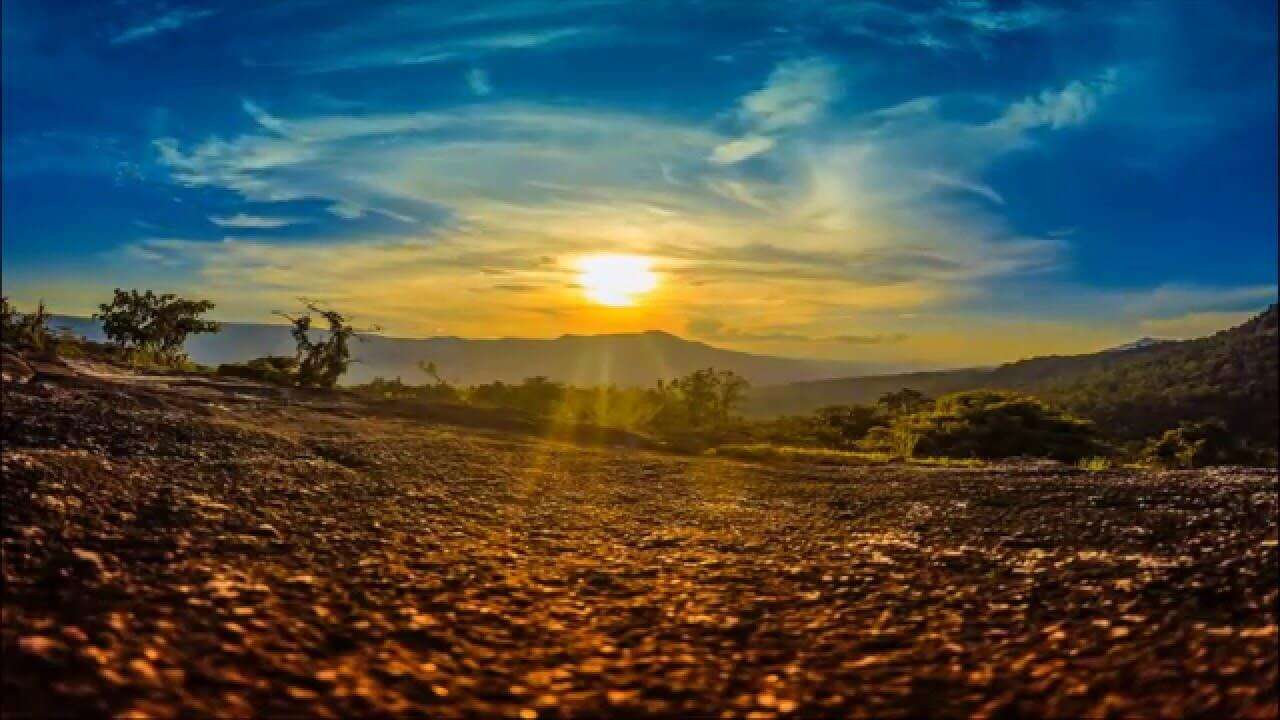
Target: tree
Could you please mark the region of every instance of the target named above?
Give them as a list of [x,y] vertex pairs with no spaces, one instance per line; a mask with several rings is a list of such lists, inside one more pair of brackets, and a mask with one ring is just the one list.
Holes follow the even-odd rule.
[[436,386],[449,385],[440,374],[437,366],[434,361],[427,361],[419,361],[418,365],[419,369],[435,381]]
[[470,399],[481,404],[516,410],[534,417],[544,418],[552,416],[560,406],[565,395],[566,387],[543,376],[525,378],[520,384],[507,384],[500,381],[472,387],[469,392]]
[[693,430],[720,429],[727,425],[735,408],[741,403],[749,386],[748,380],[731,371],[717,371],[712,368],[706,368],[672,380],[665,384],[659,381],[658,391],[664,398],[664,407],[655,418],[655,423],[667,427],[684,425]]
[[[296,381],[299,386],[310,387],[331,388],[335,386],[339,377],[346,372],[351,362],[349,347],[350,340],[358,331],[347,322],[344,316],[335,310],[323,308],[313,301],[302,300],[306,312],[298,315],[276,312],[292,323],[291,333],[297,346],[297,368]],[[327,335],[318,341],[312,338],[312,313],[324,319],[328,325]]]
[[204,320],[201,316],[214,308],[215,304],[207,300],[188,300],[172,294],[156,294],[150,290],[140,294],[137,290],[126,291],[116,288],[112,302],[101,304],[94,318],[101,321],[105,335],[121,349],[130,352],[150,352],[164,363],[176,363],[186,358],[181,348],[189,335],[216,332],[221,328],[218,323]]
[[880,397],[877,404],[885,409],[890,416],[908,415],[919,411],[927,407],[931,401],[926,395],[913,389],[904,387],[897,391],[887,392]]
[[865,437],[873,428],[885,425],[888,421],[884,414],[876,407],[857,405],[838,405],[821,408],[815,414],[815,432],[817,439],[822,445],[838,449],[847,449]]
[[898,417],[888,428],[870,433],[863,446],[869,449],[882,450],[909,457],[915,454],[938,457],[997,459],[1022,456],[1051,458],[1066,462],[1074,462],[1082,458],[1106,454],[1107,450],[1097,439],[1092,423],[1057,410],[1035,398],[1008,391],[975,390],[956,393],[939,398],[932,409]]
[[1225,423],[1219,419],[1212,418],[1201,422],[1182,422],[1177,428],[1166,431],[1157,439],[1152,439],[1142,451],[1142,461],[1152,465],[1169,468],[1195,468],[1232,462],[1240,455]]

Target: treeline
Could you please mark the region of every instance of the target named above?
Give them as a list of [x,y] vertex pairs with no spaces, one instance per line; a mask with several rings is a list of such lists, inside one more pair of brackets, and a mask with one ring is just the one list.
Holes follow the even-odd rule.
[[352,392],[370,399],[457,403],[510,410],[554,424],[590,424],[652,434],[680,449],[702,449],[722,442],[739,432],[744,422],[736,413],[750,384],[736,373],[708,368],[646,388],[607,386],[578,387],[540,377],[529,378],[520,383],[497,382],[461,387],[443,381],[432,362],[419,365],[432,381],[418,385],[406,384],[399,378],[392,380],[376,378],[369,383],[352,387]]

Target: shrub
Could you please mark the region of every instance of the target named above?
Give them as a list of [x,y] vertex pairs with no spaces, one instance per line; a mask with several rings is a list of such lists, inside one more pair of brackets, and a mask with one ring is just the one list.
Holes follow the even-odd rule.
[[932,401],[929,397],[922,393],[913,389],[905,387],[897,391],[884,393],[877,401],[877,405],[884,409],[892,417],[912,414],[925,410],[931,405]]
[[878,408],[858,405],[826,406],[815,413],[815,430],[816,440],[823,446],[836,449],[851,449],[874,428],[885,425],[887,418]]
[[513,409],[535,417],[544,418],[551,417],[560,407],[566,391],[566,386],[542,376],[527,378],[520,384],[508,384],[500,381],[472,387],[468,394],[468,398],[475,403],[495,407]]
[[1083,470],[1091,472],[1099,472],[1108,470],[1113,467],[1113,462],[1111,458],[1103,456],[1092,456],[1080,459],[1077,463],[1077,467]]
[[[297,361],[296,384],[303,387],[333,388],[339,377],[346,372],[351,362],[349,347],[350,340],[358,331],[346,321],[342,314],[334,310],[321,308],[315,302],[303,300],[305,312],[299,315],[276,313],[289,320],[292,325],[291,333],[297,346]],[[322,317],[328,324],[327,336],[320,340],[312,339],[312,312]]]
[[939,398],[932,409],[897,418],[887,429],[870,432],[864,447],[892,452],[903,457],[919,455],[940,457],[995,459],[1023,456],[1050,458],[1066,462],[1075,462],[1085,457],[1104,454],[1105,449],[1098,441],[1091,423],[1052,408],[1035,398],[1007,391],[979,390],[957,393]]
[[406,384],[398,377],[393,380],[387,380],[381,377],[375,377],[370,382],[352,387],[352,392],[365,397],[381,400],[414,400],[428,402],[457,403],[463,398],[455,387],[442,381],[435,384],[414,385]]
[[1141,458],[1144,463],[1158,467],[1173,468],[1194,468],[1237,461],[1242,454],[1233,441],[1225,423],[1217,418],[1199,422],[1184,422],[1178,427],[1164,432],[1161,436],[1150,441],[1142,451]]
[[267,356],[251,360],[245,363],[231,363],[219,365],[216,370],[218,376],[238,378],[258,381],[276,385],[287,386],[295,384],[298,366],[298,362],[296,358],[285,356]]
[[217,332],[220,328],[218,323],[205,320],[200,316],[214,308],[214,304],[206,300],[187,300],[172,294],[156,294],[149,290],[144,293],[116,289],[112,302],[102,304],[94,317],[102,322],[104,333],[123,353],[128,360],[136,365],[186,366],[186,356],[181,350],[186,339],[190,334]]
[[735,410],[744,397],[749,385],[747,380],[731,371],[717,371],[712,368],[706,368],[672,380],[666,383],[659,381],[657,388],[661,401],[661,407],[652,421],[655,430],[676,433],[714,431],[723,429],[729,424]]
[[43,303],[39,303],[34,313],[20,313],[5,297],[0,297],[0,340],[7,344],[41,353],[51,352],[56,349],[56,340],[47,328],[48,314]]

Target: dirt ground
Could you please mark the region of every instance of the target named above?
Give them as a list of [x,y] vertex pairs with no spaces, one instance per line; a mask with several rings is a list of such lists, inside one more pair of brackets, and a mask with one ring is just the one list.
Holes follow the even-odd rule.
[[520,435],[373,416],[351,406],[277,398],[213,385],[186,386],[56,372],[5,385],[3,399],[3,717],[856,718],[1277,717],[1277,479],[1274,471],[1088,472],[1054,466],[957,469],[766,466],[621,448],[576,446]]

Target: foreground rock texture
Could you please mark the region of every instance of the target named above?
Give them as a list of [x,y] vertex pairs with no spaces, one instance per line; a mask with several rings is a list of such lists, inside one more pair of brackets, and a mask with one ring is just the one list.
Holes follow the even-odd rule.
[[575,717],[1277,717],[1277,478],[1268,471],[1083,473],[1058,467],[970,469],[770,467],[601,447],[580,447],[523,436],[374,416],[353,405],[272,398],[230,387],[62,374],[5,385],[3,417],[3,710],[9,716],[570,718]]

